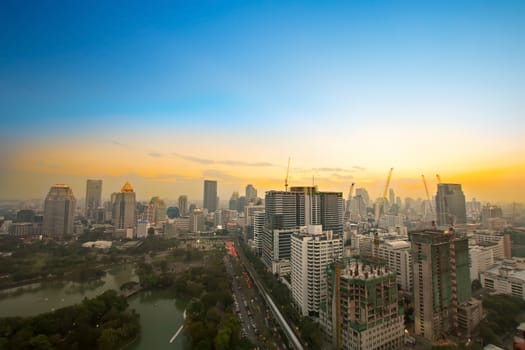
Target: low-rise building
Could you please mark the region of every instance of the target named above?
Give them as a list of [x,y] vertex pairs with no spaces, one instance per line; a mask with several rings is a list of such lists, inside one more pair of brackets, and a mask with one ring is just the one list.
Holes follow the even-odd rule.
[[525,300],[525,268],[524,270],[525,259],[521,258],[515,258],[511,259],[506,259],[499,262],[485,272],[480,273],[480,281],[483,287],[493,290],[499,293],[513,295],[517,296]]

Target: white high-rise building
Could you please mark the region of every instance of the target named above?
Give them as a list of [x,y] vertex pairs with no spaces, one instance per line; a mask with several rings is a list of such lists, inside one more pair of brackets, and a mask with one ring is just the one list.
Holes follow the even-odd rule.
[[471,281],[475,280],[479,280],[479,276],[481,272],[487,271],[494,263],[494,251],[491,247],[475,245],[471,245],[471,243],[469,240],[470,271],[470,275]]
[[258,256],[261,256],[262,252],[262,238],[264,227],[264,222],[265,214],[264,209],[260,211],[256,211],[254,214],[254,243],[255,251]]
[[385,240],[379,244],[379,258],[385,261],[389,269],[396,272],[396,280],[398,287],[405,291],[411,291],[413,287],[412,257],[411,246],[409,242],[402,240]]
[[291,269],[291,276],[292,296],[295,302],[298,306],[303,316],[318,316],[320,305],[326,298],[326,269],[329,264],[342,258],[343,254],[343,240],[341,235],[337,235],[330,231],[322,231],[322,225],[311,225],[302,229],[300,233],[292,235]]

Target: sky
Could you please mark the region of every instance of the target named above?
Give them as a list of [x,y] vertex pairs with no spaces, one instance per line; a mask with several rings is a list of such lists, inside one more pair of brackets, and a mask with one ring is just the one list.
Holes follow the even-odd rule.
[[435,193],[437,173],[446,183],[461,183],[468,200],[524,202],[525,194],[525,2],[521,1],[291,1],[256,2],[242,1],[179,2],[175,1],[0,1],[0,199],[43,198],[54,183],[70,183],[77,198],[84,198],[86,178],[104,179],[103,196],[107,198],[129,180],[142,200],[156,195],[172,200],[185,193],[192,199],[202,199],[203,179],[217,179],[220,199],[225,200],[251,182],[261,194],[270,189],[283,189],[290,157],[289,185],[318,185],[321,190],[348,192],[351,183],[368,189],[372,198],[382,195],[389,168],[394,167],[391,186],[400,197],[426,197],[420,174],[425,174],[431,193]]

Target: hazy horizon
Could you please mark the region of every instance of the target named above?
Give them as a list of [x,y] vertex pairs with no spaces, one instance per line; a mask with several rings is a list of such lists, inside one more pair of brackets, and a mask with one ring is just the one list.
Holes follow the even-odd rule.
[[20,2],[0,2],[1,48],[0,63],[0,110],[2,134],[0,141],[0,198],[44,198],[53,183],[69,183],[78,199],[84,197],[87,178],[104,179],[103,196],[116,191],[129,180],[140,198],[175,198],[182,194],[201,199],[204,179],[217,179],[220,199],[225,200],[251,182],[263,197],[265,190],[283,189],[287,160],[291,156],[290,185],[310,185],[313,177],[321,190],[347,192],[352,182],[367,189],[373,199],[381,195],[389,168],[394,167],[391,186],[399,197],[426,198],[420,174],[426,175],[431,195],[436,194],[436,173],[447,183],[461,183],[468,201],[519,202],[525,198],[525,45],[525,1],[430,1],[325,3],[307,2],[252,3],[234,2],[196,4],[173,2],[127,2],[123,5],[102,2],[64,3],[41,1],[28,6]]

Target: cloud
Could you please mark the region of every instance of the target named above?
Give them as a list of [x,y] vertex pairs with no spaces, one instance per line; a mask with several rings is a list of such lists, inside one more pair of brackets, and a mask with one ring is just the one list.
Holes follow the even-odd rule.
[[202,172],[202,175],[207,178],[217,179],[228,183],[238,183],[243,181],[244,180],[240,178],[229,174],[219,170],[211,169],[207,169]]
[[40,160],[37,164],[41,167],[52,170],[56,170],[61,169],[61,166],[56,164],[52,164],[41,161]]
[[129,145],[119,142],[115,140],[111,140],[111,139],[109,140],[105,140],[105,142],[110,143],[110,144],[124,148],[129,148]]
[[357,171],[365,171],[366,169],[366,168],[358,166],[354,166],[351,168]]
[[198,163],[206,165],[214,164],[218,164],[234,166],[240,166],[261,167],[266,167],[275,166],[274,164],[267,162],[249,162],[234,160],[216,160],[196,157],[172,152],[171,154],[179,158]]
[[152,157],[156,157],[157,158],[165,156],[161,153],[153,151],[149,151],[151,152],[148,152],[148,155]]

